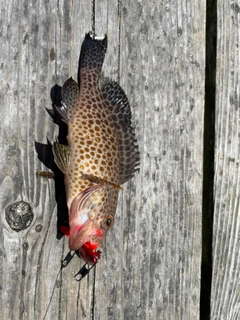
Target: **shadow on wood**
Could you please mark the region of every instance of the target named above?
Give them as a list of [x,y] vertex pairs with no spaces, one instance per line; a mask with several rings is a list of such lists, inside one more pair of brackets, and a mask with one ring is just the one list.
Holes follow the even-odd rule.
[[[64,225],[68,226],[68,210],[66,202],[66,195],[64,182],[64,178],[63,174],[56,164],[55,165],[52,149],[52,145],[48,140],[47,145],[35,141],[35,148],[38,155],[39,160],[49,169],[53,172],[54,176],[55,188],[55,198],[57,205],[57,214],[58,218],[57,225],[57,238],[61,239],[63,235],[59,230],[59,227]],[[67,131],[67,125],[62,121],[60,116],[56,109],[56,106],[61,106],[61,86],[55,85],[51,90],[52,109],[46,109],[53,121],[59,128],[59,133],[57,139],[59,143],[67,145],[67,139],[66,141]]]

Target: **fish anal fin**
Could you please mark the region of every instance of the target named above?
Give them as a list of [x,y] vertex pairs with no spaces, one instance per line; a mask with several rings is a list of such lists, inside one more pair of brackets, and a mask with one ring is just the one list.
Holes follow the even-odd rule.
[[69,114],[70,113],[72,108],[74,107],[79,96],[79,88],[77,83],[71,78],[67,79],[64,83],[61,90],[61,106],[56,106],[56,109],[60,115],[63,121],[66,123],[68,122]]
[[69,147],[65,145],[59,144],[58,142],[54,142],[52,151],[53,149],[54,160],[56,164],[59,168],[64,174],[67,174],[68,172],[69,162],[70,164],[71,151]]
[[101,185],[109,185],[114,187],[115,188],[123,190],[123,188],[121,186],[104,179],[98,177],[90,174],[82,174],[81,178],[84,179],[85,179],[93,183]]
[[117,82],[112,81],[108,81],[103,84],[100,90],[102,98],[106,106],[111,113],[111,117],[116,129],[118,137],[119,144],[120,164],[120,184],[124,183],[130,179],[138,169],[139,164],[140,160],[140,155],[136,139],[134,130],[132,126],[132,119],[131,110],[128,99],[123,90]]

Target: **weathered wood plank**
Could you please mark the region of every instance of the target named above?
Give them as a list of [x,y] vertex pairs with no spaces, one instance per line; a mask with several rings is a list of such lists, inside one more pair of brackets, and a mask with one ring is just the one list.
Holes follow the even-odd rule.
[[[126,284],[123,299],[127,301],[124,312],[125,318],[133,319],[135,315],[142,319],[197,319],[199,311],[199,291],[201,235],[202,127],[204,92],[204,50],[205,28],[204,21],[205,3],[202,1],[195,4],[183,1],[179,5],[165,1],[146,4],[142,1],[129,4],[123,2],[122,45],[125,49],[121,57],[121,81],[128,81],[125,86],[132,105],[141,147],[142,160],[140,174],[130,184],[130,195],[127,189],[126,197],[131,209],[126,208],[124,225],[129,226],[123,237],[127,256],[123,262],[123,275]],[[126,60],[127,68],[122,69]],[[136,196],[132,195],[136,188]]]
[[239,49],[240,5],[240,1],[218,1],[217,14],[218,19],[217,38],[217,69],[216,86],[217,90],[216,95],[216,125],[215,148],[215,183],[214,187],[215,193],[214,221],[213,238],[213,270],[212,287],[211,310],[211,319],[240,319],[239,274],[240,263],[239,248],[240,240],[239,207],[240,192],[239,187],[239,160],[240,140],[239,119],[240,115],[239,110]]
[[[4,319],[43,319],[48,306],[47,319],[199,319],[201,228],[202,151],[204,96],[205,41],[205,0],[193,3],[183,0],[179,3],[164,1],[154,3],[143,1],[133,2],[121,1],[121,8],[118,12],[118,1],[96,1],[96,33],[100,35],[108,32],[109,44],[103,74],[116,80],[120,71],[120,83],[129,97],[141,153],[141,172],[125,186],[121,194],[114,227],[108,234],[105,251],[95,273],[91,272],[81,283],[76,282],[73,277],[83,263],[76,256],[59,275],[60,262],[68,253],[67,239],[56,240],[57,209],[54,194],[54,181],[37,178],[34,172],[46,169],[37,158],[34,146],[35,140],[46,144],[47,138],[51,141],[58,135],[58,127],[54,125],[44,108],[51,107],[50,90],[56,83],[60,85],[71,75],[76,80],[79,51],[85,33],[91,29],[91,1],[15,1],[1,1],[1,45],[2,49],[0,81],[1,91],[1,159],[0,186],[1,212],[4,213],[6,206],[18,200],[24,200],[32,205],[34,219],[30,227],[17,233],[11,230],[2,215],[0,236],[1,246],[0,275],[2,284],[1,299],[2,315]],[[120,57],[117,51],[120,43]]]
[[[34,140],[45,143],[47,138],[51,141],[57,136],[58,127],[54,125],[44,107],[51,107],[50,93],[51,87],[57,83],[61,84],[68,77],[77,73],[78,56],[82,39],[86,31],[83,23],[84,29],[72,26],[72,18],[78,11],[79,17],[76,21],[87,21],[89,30],[91,26],[90,14],[92,5],[84,2],[75,10],[69,1],[59,2],[24,2],[12,1],[1,5],[1,21],[3,29],[1,62],[2,66],[1,81],[3,95],[1,99],[3,108],[2,112],[1,145],[1,197],[2,213],[7,205],[22,199],[32,205],[34,213],[34,220],[30,228],[18,233],[11,231],[3,218],[2,246],[4,259],[1,264],[2,288],[2,318],[7,319],[43,319],[48,303],[52,300],[46,318],[75,319],[81,317],[82,310],[86,310],[87,317],[91,312],[91,299],[85,299],[91,295],[93,281],[87,281],[80,287],[84,299],[78,299],[80,285],[73,280],[73,275],[79,268],[81,264],[79,259],[74,259],[71,263],[73,269],[68,268],[63,270],[63,274],[58,280],[56,289],[53,291],[60,267],[60,262],[68,252],[67,240],[57,241],[56,236],[56,225],[57,219],[54,195],[54,183],[50,181],[45,181],[36,176],[35,172],[44,168],[38,159],[34,146]],[[77,49],[73,42],[77,40],[71,34],[78,30],[79,43]],[[75,51],[74,59],[71,59],[71,46]]]

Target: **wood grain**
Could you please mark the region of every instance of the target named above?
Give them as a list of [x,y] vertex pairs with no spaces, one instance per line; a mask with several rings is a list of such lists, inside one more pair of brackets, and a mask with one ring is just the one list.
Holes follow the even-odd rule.
[[218,6],[217,69],[216,86],[217,84],[216,105],[216,125],[215,148],[215,197],[213,243],[213,269],[212,290],[211,313],[211,319],[240,319],[239,274],[240,263],[239,248],[240,240],[239,207],[240,190],[239,189],[239,158],[240,142],[239,138],[240,134],[239,119],[240,115],[239,110],[239,47],[240,5],[239,1],[231,2],[219,1]]
[[[96,1],[96,15],[95,26],[97,35],[108,33],[108,50],[104,66],[104,75],[117,80],[120,74],[120,83],[129,98],[141,153],[140,173],[124,186],[124,190],[120,196],[115,223],[106,240],[106,247],[101,260],[96,269],[80,282],[74,281],[74,275],[83,264],[76,256],[60,273],[61,262],[68,253],[67,239],[57,239],[57,209],[54,192],[54,181],[39,178],[34,172],[46,169],[38,159],[34,146],[35,141],[45,144],[57,137],[58,129],[44,109],[51,108],[50,90],[56,84],[60,85],[70,76],[76,79],[79,53],[83,37],[91,28],[91,1],[86,1],[7,1],[1,0],[1,71],[0,75],[1,113],[0,204],[2,214],[0,238],[1,257],[0,264],[1,298],[1,313],[3,319],[43,319],[47,309],[47,319],[199,319],[201,243],[202,161],[204,96],[205,44],[205,1],[191,2],[184,0],[178,2],[160,1],[121,1],[119,6],[118,1]],[[30,203],[34,213],[34,219],[30,227],[17,233],[11,230],[6,222],[4,214],[6,206],[20,200]]]

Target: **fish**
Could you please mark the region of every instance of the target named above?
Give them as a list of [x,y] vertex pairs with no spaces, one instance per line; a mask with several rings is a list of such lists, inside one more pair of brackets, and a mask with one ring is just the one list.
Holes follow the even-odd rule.
[[102,67],[107,49],[107,34],[102,38],[97,38],[90,32],[85,35],[80,52],[78,75],[78,84],[71,78],[64,82],[61,91],[61,106],[55,107],[62,119],[66,123],[68,128],[67,140],[68,146],[55,141],[52,148],[55,163],[63,173],[67,200],[69,227],[61,226],[60,230],[69,237],[69,249],[77,252],[84,261],[90,265],[96,264],[101,257],[105,239],[108,231],[113,225],[121,185],[130,180],[139,169],[140,157],[139,149],[132,124],[131,110],[128,99],[122,88],[117,82],[106,79],[102,80]]

